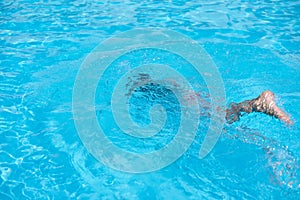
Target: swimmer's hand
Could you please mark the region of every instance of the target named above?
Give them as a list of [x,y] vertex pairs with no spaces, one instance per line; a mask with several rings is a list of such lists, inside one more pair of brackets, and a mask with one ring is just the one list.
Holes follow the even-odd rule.
[[279,108],[276,104],[274,98],[275,96],[273,92],[268,90],[263,92],[262,92],[259,97],[255,99],[253,106],[254,106],[255,111],[260,112],[262,112],[271,116],[273,116],[290,125],[293,125],[293,122],[288,115]]
[[290,125],[293,125],[293,122],[288,115],[277,106],[274,99],[275,96],[273,92],[267,90],[267,91],[262,92],[257,98],[251,100],[247,100],[240,103],[231,103],[230,107],[226,110],[226,119],[229,124],[239,120],[243,113],[261,112],[271,116],[273,116]]

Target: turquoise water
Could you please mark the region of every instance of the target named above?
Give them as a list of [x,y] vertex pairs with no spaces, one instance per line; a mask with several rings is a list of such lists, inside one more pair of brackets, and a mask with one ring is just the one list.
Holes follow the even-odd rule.
[[[105,1],[101,2],[85,1],[4,1],[0,2],[1,15],[0,32],[0,169],[0,199],[208,199],[298,199],[300,195],[299,181],[300,135],[299,137],[300,73],[299,65],[300,61],[300,1],[235,1],[225,3],[221,1],[199,1],[195,2],[179,1]],[[130,174],[112,170],[91,156],[80,140],[75,127],[72,112],[72,97],[73,87],[79,67],[86,57],[100,42],[121,32],[140,27],[146,28],[150,27],[167,28],[182,33],[196,41],[209,53],[221,73],[225,87],[227,104],[257,97],[264,89],[275,91],[277,104],[292,116],[295,126],[288,127],[276,119],[256,113],[245,116],[237,123],[225,127],[222,136],[213,150],[205,159],[199,160],[198,155],[209,121],[209,115],[202,116],[195,140],[186,153],[175,162],[159,171],[143,174]],[[130,101],[138,103],[131,110],[131,115],[138,119],[141,124],[149,122],[149,118],[139,112],[147,101],[169,102],[170,117],[173,117],[168,129],[149,142],[140,142],[133,147],[113,124],[105,115],[97,114],[98,120],[109,129],[108,136],[121,147],[134,151],[149,151],[159,148],[174,137],[172,128],[177,129],[178,104],[171,92],[144,86],[162,94],[158,100],[155,96],[140,98],[133,97]],[[208,93],[202,78],[197,76],[193,81],[199,83],[199,92]],[[142,59],[152,58],[159,59],[163,57],[155,52],[135,52],[147,56]],[[95,102],[105,101],[105,97],[101,88],[100,82]],[[124,59],[137,63],[141,60],[130,56]],[[168,54],[164,61],[171,63],[175,58]],[[112,70],[106,77],[111,77],[116,73]],[[191,77],[191,72],[187,71],[183,75]],[[120,67],[125,65],[120,57]]]

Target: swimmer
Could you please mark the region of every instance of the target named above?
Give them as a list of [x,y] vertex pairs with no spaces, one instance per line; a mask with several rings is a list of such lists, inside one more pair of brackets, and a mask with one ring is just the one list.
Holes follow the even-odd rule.
[[[226,121],[230,124],[240,120],[240,117],[245,113],[260,112],[279,119],[287,124],[292,125],[293,123],[289,116],[278,107],[274,99],[275,95],[272,91],[266,90],[260,94],[257,98],[250,100],[246,100],[242,102],[238,103],[231,103],[229,108],[226,109]],[[175,89],[179,90],[184,93],[184,99],[188,102],[195,103],[195,99],[199,100],[198,101],[206,110],[209,109],[209,103],[205,99],[201,97],[201,95],[194,91],[188,90],[182,87],[178,84],[176,80],[170,79],[164,80]],[[134,90],[136,88],[142,85],[153,82],[151,78],[148,74],[140,74],[137,76],[131,77],[126,87],[129,88],[128,93],[126,96],[130,96]]]
[[272,116],[281,120],[286,123],[291,125],[293,123],[289,116],[280,109],[276,104],[274,100],[275,96],[273,92],[267,90],[267,91],[262,92],[257,98],[251,100],[247,100],[239,103],[232,103],[230,104],[230,108],[226,109],[226,119],[229,124],[239,120],[242,113],[246,113],[259,112],[264,113],[270,116]]

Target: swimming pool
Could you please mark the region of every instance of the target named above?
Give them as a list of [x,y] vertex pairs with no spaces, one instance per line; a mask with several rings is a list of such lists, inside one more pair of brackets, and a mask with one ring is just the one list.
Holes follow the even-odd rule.
[[[0,116],[0,135],[1,139],[0,152],[0,199],[176,199],[296,199],[300,197],[299,180],[299,162],[300,154],[299,137],[300,73],[299,68],[300,6],[299,1],[208,1],[189,2],[185,1],[62,1],[4,1],[0,3],[1,15]],[[100,162],[91,155],[80,139],[75,126],[72,105],[73,89],[77,74],[84,60],[99,43],[120,33],[135,28],[165,28],[181,33],[198,42],[208,53],[220,72],[224,85],[227,104],[257,97],[261,91],[268,89],[276,92],[278,105],[290,113],[295,124],[290,127],[275,119],[258,113],[243,116],[239,122],[226,126],[218,142],[211,152],[203,159],[199,159],[199,151],[210,120],[209,116],[200,117],[200,124],[193,143],[179,159],[162,169],[148,173],[135,174],[114,170]],[[121,147],[133,151],[149,151],[160,148],[166,143],[172,140],[178,128],[176,121],[179,117],[178,102],[174,101],[170,106],[166,105],[167,112],[172,118],[165,131],[149,142],[137,142],[133,147],[115,126],[109,113],[97,111],[96,115],[98,120],[105,128],[108,137]],[[171,54],[153,49],[147,49],[143,51],[135,51],[116,60],[104,76],[114,79],[101,79],[109,86],[113,86],[118,77],[113,69],[118,70],[131,69],[126,67],[139,64],[143,60],[163,60],[165,64],[186,66],[185,61]],[[175,95],[164,89],[151,89],[167,95],[152,95],[150,100],[146,97],[141,98],[129,112],[142,124],[149,123],[149,116],[141,111],[149,101],[159,103],[173,101]],[[209,93],[202,77],[198,75],[194,78],[194,71],[183,70],[181,72],[193,85],[197,83],[199,92]],[[96,91],[95,102],[103,108],[111,91],[111,87],[102,87],[100,81]],[[131,103],[137,102],[137,96],[132,96]]]

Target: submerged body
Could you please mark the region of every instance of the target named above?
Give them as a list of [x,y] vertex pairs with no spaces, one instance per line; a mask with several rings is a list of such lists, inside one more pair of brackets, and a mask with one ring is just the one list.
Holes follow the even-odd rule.
[[[239,120],[243,113],[247,113],[248,114],[254,112],[260,112],[279,119],[284,122],[290,125],[293,123],[289,116],[277,106],[275,100],[274,101],[275,96],[272,91],[266,90],[261,93],[258,97],[251,100],[246,100],[242,102],[238,103],[231,103],[229,107],[225,110],[226,114],[226,119],[227,123],[231,124]],[[210,110],[210,104],[207,99],[201,96],[201,94],[196,92],[197,91],[190,90],[182,86],[176,80],[172,79],[164,80],[164,84],[171,86],[171,88],[175,90],[179,90],[183,95],[184,100],[189,103],[194,104],[198,99],[198,103],[200,103],[202,108],[206,111]],[[126,86],[128,90],[126,96],[130,97],[135,90],[140,87],[148,84],[153,85],[160,87],[160,84],[154,82],[149,74],[145,74],[143,73],[136,76],[130,77]],[[198,114],[201,115],[201,113]]]

